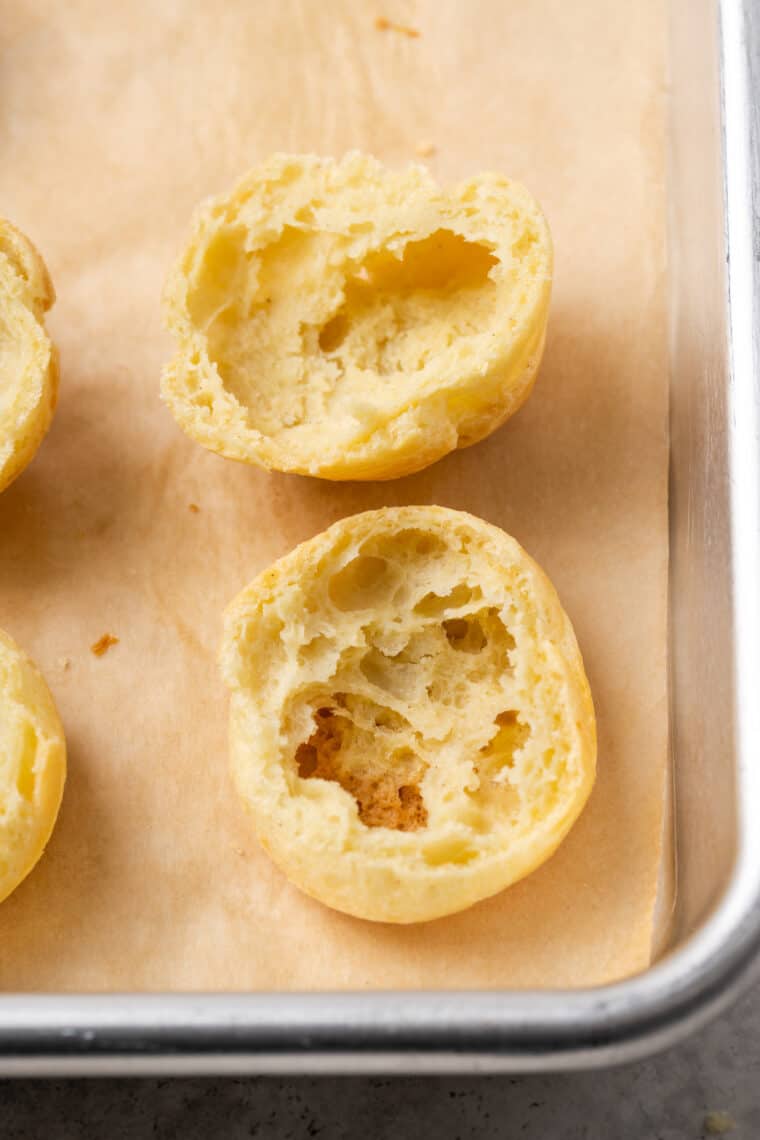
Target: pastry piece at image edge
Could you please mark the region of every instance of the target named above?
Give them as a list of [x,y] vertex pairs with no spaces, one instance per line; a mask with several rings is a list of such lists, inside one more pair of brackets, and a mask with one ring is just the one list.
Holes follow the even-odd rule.
[[63,729],[51,694],[39,670],[6,633],[0,630],[0,902],[12,893],[38,862],[53,831],[62,796],[66,771],[66,749]]
[[353,151],[341,160],[276,154],[243,178],[231,191],[200,206],[184,250],[168,279],[164,295],[166,322],[176,341],[176,353],[163,374],[162,395],[183,431],[205,446],[227,457],[279,470],[338,480],[388,479],[417,471],[455,449],[480,441],[512,415],[529,396],[543,351],[551,285],[552,249],[548,225],[537,203],[524,187],[496,173],[480,174],[450,188],[440,188],[422,165],[391,171],[372,158]]
[[263,846],[296,886],[331,907],[366,919],[407,924],[451,914],[492,895],[532,872],[553,853],[583,808],[595,777],[596,733],[592,699],[573,629],[548,578],[512,537],[475,516],[428,506],[381,509],[344,519],[281,558],[243,590],[226,612],[220,665],[231,692],[230,749],[233,778]]
[[49,428],[57,401],[58,381],[58,355],[45,330],[44,315],[54,302],[55,294],[45,263],[31,242],[6,220],[0,217],[0,491],[6,488],[32,460]]

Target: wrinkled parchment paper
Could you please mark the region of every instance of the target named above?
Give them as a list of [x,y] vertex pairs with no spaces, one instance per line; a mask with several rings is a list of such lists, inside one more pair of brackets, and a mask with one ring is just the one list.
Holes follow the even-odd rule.
[[[62,357],[61,400],[52,432],[25,475],[0,498],[0,623],[39,661],[66,723],[71,767],[59,826],[38,869],[0,909],[0,988],[41,990],[574,986],[619,978],[648,964],[660,857],[666,753],[666,522],[667,400],[663,156],[664,15],[659,0],[503,3],[498,0],[388,0],[387,4],[285,0],[103,4],[95,0],[21,0],[5,6],[0,24],[0,209],[34,238],[48,262],[59,296],[49,323]],[[227,774],[226,696],[215,666],[222,608],[263,566],[341,516],[383,504],[434,502],[471,511],[513,533],[549,572],[576,627],[597,705],[600,776],[588,808],[554,859],[519,885],[468,912],[416,928],[379,927],[330,912],[293,889],[258,847]],[[398,165],[432,145],[429,166],[445,182],[491,167],[524,181],[545,205],[556,243],[555,291],[545,361],[530,404],[491,439],[395,484],[341,485],[260,472],[216,457],[184,437],[158,399],[158,375],[171,347],[160,323],[159,292],[196,200],[227,188],[249,165],[276,149],[339,153],[356,146]],[[374,26],[379,14],[419,30],[419,38]],[[106,632],[120,639],[102,657],[89,649]]]

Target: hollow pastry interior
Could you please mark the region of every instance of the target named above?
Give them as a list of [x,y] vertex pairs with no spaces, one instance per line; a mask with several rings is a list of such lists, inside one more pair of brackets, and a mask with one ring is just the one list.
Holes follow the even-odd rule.
[[44,315],[53,303],[55,294],[44,262],[30,241],[6,220],[0,218],[0,492],[9,485],[32,459],[50,425],[57,398],[58,374],[56,353],[44,328]]
[[63,729],[51,695],[38,669],[6,633],[0,632],[0,902],[13,891],[37,863],[53,830],[62,796],[66,769],[66,753]]
[[472,516],[435,507],[385,509],[345,519],[276,563],[240,595],[227,614],[221,664],[232,691],[231,742],[233,774],[264,845],[298,886],[330,905],[369,919],[409,922],[451,913],[496,892],[529,872],[551,854],[581,810],[594,781],[595,727],[590,693],[572,629],[547,578],[511,537]]
[[370,157],[355,153],[338,162],[309,156],[275,156],[198,213],[185,252],[166,284],[167,321],[178,342],[178,352],[164,375],[163,394],[182,427],[205,445],[228,456],[282,469],[332,478],[387,478],[421,468],[449,451],[482,438],[516,410],[529,393],[541,355],[549,301],[552,255],[548,226],[536,202],[522,186],[494,174],[483,174],[449,190],[440,189],[422,166],[392,172]]

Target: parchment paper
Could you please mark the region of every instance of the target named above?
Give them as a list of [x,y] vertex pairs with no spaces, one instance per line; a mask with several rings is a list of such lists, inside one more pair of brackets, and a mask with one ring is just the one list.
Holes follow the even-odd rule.
[[[71,768],[59,825],[40,867],[0,909],[0,987],[4,990],[573,986],[619,978],[648,964],[660,856],[666,759],[667,369],[664,277],[663,12],[659,0],[590,0],[357,2],[136,0],[113,6],[94,0],[21,0],[3,7],[0,29],[0,209],[35,239],[49,264],[59,298],[49,323],[62,355],[61,401],[52,431],[33,465],[0,500],[0,623],[36,658],[48,677],[67,729]],[[467,509],[512,532],[549,572],[575,624],[595,697],[599,724],[599,781],[583,816],[552,861],[513,889],[458,916],[414,928],[380,927],[338,915],[297,893],[259,850],[227,774],[226,696],[215,666],[222,608],[261,567],[342,515],[385,504],[430,502]],[[556,278],[548,345],[537,388],[525,409],[493,438],[398,483],[342,486],[258,471],[214,456],[184,437],[158,399],[158,373],[171,348],[160,324],[159,292],[196,200],[225,188],[252,163],[276,149],[337,153],[356,146],[398,165],[427,144],[436,145],[428,164],[444,182],[492,167],[526,182],[546,207],[556,242]],[[379,15],[419,29],[419,38],[374,26]],[[120,639],[102,657],[89,649],[106,632]]]

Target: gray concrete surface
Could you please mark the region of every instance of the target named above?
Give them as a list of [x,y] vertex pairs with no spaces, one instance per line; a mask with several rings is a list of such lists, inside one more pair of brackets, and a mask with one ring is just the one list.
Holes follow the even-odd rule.
[[685,1044],[650,1061],[603,1072],[539,1077],[421,1078],[228,1079],[13,1081],[0,1082],[0,1140],[125,1140],[152,1136],[164,1140],[244,1140],[313,1140],[505,1140],[530,1137],[552,1140],[700,1140],[723,1126],[730,1140],[760,1140],[760,986],[756,986],[732,1011]]

